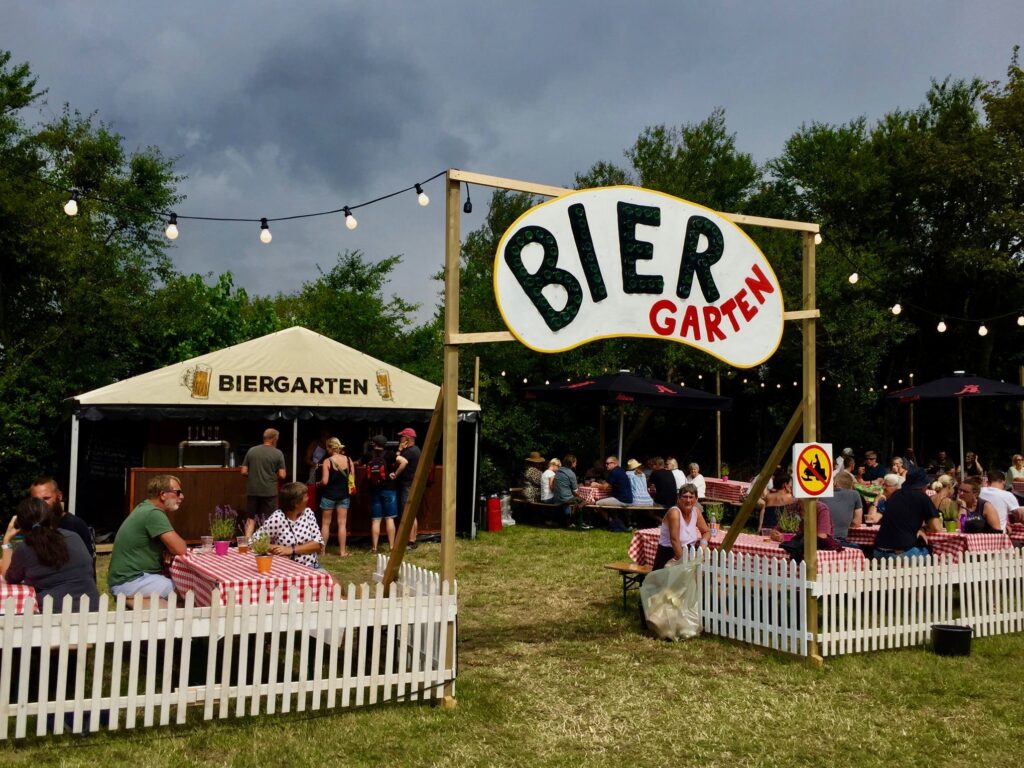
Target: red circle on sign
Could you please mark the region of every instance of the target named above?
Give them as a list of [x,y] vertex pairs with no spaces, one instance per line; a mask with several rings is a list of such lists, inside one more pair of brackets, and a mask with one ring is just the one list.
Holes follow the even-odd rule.
[[818,496],[825,492],[831,483],[832,466],[831,459],[821,446],[817,444],[812,444],[805,447],[798,456],[795,472],[798,485],[803,492],[811,496]]

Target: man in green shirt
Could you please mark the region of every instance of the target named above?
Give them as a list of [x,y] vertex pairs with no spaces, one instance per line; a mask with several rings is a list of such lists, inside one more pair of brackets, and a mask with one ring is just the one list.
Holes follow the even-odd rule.
[[156,595],[166,599],[174,590],[173,582],[162,574],[164,554],[177,555],[186,553],[186,543],[175,531],[168,517],[179,509],[184,495],[178,478],[170,475],[156,475],[147,484],[148,498],[134,508],[116,533],[107,581],[113,595]]

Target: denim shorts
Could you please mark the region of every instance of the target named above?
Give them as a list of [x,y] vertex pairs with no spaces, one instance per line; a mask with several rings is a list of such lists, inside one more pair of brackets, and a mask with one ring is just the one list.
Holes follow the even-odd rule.
[[110,587],[110,592],[115,596],[123,594],[129,597],[137,595],[157,595],[163,598],[169,597],[174,591],[174,585],[171,579],[159,574],[144,573],[133,579],[122,584]]
[[322,497],[319,504],[320,510],[329,510],[337,508],[343,508],[348,509],[350,505],[350,498],[347,498],[335,501],[326,497]]
[[379,490],[370,492],[371,508],[371,518],[377,520],[384,518],[397,518],[397,499],[395,490]]

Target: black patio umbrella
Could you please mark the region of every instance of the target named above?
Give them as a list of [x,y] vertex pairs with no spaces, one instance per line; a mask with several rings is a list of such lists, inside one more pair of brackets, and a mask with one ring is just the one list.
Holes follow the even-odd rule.
[[619,456],[622,456],[624,426],[624,404],[635,404],[658,408],[730,411],[732,406],[732,398],[712,394],[693,388],[639,376],[625,371],[554,384],[531,386],[525,390],[525,399],[559,403],[593,405],[620,405]]
[[964,399],[983,398],[1024,399],[1024,388],[1011,383],[957,373],[956,375],[935,380],[927,383],[893,392],[888,397],[902,403],[912,403],[920,400],[956,398],[958,416],[960,456],[960,467],[964,466],[963,415],[963,403]]

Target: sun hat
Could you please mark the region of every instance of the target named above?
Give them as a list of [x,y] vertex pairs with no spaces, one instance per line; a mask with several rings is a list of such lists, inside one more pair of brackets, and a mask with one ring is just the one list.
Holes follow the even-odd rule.
[[403,436],[415,439],[417,435],[415,431],[411,428],[405,428],[398,433],[399,436]]
[[640,462],[635,459],[630,458],[627,462],[626,466],[628,470],[634,470],[642,466]]
[[387,438],[381,434],[379,434],[372,437],[371,441],[375,446],[383,448],[387,442]]
[[537,451],[532,451],[526,459],[527,462],[534,463],[543,463],[547,460]]

